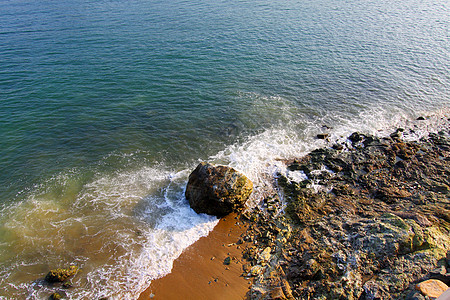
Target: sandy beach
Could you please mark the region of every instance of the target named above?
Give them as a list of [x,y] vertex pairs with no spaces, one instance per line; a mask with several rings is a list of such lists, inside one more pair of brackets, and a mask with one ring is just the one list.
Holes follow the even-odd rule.
[[[240,235],[246,231],[248,227],[235,214],[231,214],[226,217],[221,219],[218,224],[208,236],[200,239],[195,243],[186,249],[175,262],[171,273],[159,279],[152,281],[151,286],[144,292],[140,295],[139,299],[226,299],[243,299],[248,291],[251,282],[242,276],[243,270],[242,245],[237,245]],[[227,265],[227,258],[231,259]]]

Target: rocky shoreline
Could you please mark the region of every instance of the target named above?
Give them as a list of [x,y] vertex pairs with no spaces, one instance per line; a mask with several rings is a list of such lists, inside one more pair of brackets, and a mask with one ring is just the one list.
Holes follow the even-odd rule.
[[[354,132],[345,141],[315,150],[305,156],[283,161],[286,169],[273,177],[273,188],[258,205],[241,212],[239,216],[227,215],[208,237],[203,238],[186,250],[176,262],[173,273],[154,282],[138,299],[177,299],[182,294],[172,286],[177,285],[183,292],[184,299],[296,299],[399,299],[414,300],[435,299],[450,286],[450,119],[445,119],[444,125],[439,132],[430,134],[413,142],[407,137],[414,134],[414,129],[398,129],[387,138]],[[238,207],[242,206],[252,185],[247,184],[245,176],[227,168],[202,163],[197,167],[205,171],[196,177],[187,197],[204,200],[216,194],[220,196],[212,205],[228,208],[228,200],[238,201]],[[67,269],[51,270],[44,280],[49,286],[65,289],[71,287],[69,279],[78,272],[78,267],[72,266]],[[64,291],[50,295],[50,299],[62,299]],[[199,194],[205,190],[205,186],[212,186],[205,197]],[[316,138],[327,139],[328,135],[324,134]],[[205,180],[203,173],[212,175]],[[243,189],[245,199],[239,198]],[[227,203],[221,203],[224,194]]]
[[285,161],[287,172],[276,176],[274,182],[279,192],[265,198],[262,206],[243,213],[242,217],[249,223],[249,229],[237,243],[244,243],[243,252],[247,261],[243,267],[243,276],[254,280],[245,298],[255,299],[434,299],[432,294],[417,289],[416,285],[428,279],[437,279],[446,286],[450,283],[450,127],[448,120],[445,129],[416,141],[406,141],[403,137],[414,130],[398,129],[388,137],[381,138],[354,132],[345,142],[326,148],[318,149],[301,158]]

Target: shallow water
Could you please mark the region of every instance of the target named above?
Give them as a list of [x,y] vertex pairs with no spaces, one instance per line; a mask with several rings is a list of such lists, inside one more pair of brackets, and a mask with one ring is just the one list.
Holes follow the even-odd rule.
[[271,174],[283,167],[278,160],[301,155],[326,143],[313,137],[318,133],[329,132],[332,140],[341,139],[354,130],[378,134],[388,133],[393,127],[418,125],[410,121],[422,115],[435,117],[419,124],[418,135],[437,128],[435,121],[449,116],[449,74],[448,5],[442,2],[409,0],[393,3],[389,1],[201,1],[43,1],[0,1],[0,86],[1,96],[0,125],[0,297],[46,299],[56,288],[43,285],[42,280],[49,269],[76,264],[83,270],[73,280],[73,288],[64,291],[69,299],[101,298],[133,299],[154,279],[170,271],[173,260],[189,245],[209,232],[217,222],[214,218],[195,214],[188,206],[183,194],[189,172],[202,160],[234,166],[249,176],[256,184],[253,203],[271,187]]

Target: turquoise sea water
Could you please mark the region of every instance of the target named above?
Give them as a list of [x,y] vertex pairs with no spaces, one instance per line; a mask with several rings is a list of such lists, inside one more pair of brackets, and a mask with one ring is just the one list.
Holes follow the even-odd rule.
[[[419,116],[448,117],[450,104],[450,44],[449,25],[450,5],[444,1],[431,0],[377,1],[301,1],[221,1],[157,0],[109,1],[70,0],[54,1],[0,0],[0,296],[7,298],[45,299],[58,288],[46,286],[41,280],[49,269],[76,264],[84,270],[73,280],[73,288],[63,291],[69,299],[134,299],[153,279],[170,272],[172,262],[185,248],[214,227],[216,219],[199,215],[190,210],[183,196],[183,190],[189,173],[201,159],[231,165],[246,173],[257,184],[252,204],[271,187],[270,175],[281,167],[278,159],[298,156],[325,143],[312,137],[326,130],[335,140],[355,130],[378,133],[406,124]],[[432,130],[432,119],[422,130]]]

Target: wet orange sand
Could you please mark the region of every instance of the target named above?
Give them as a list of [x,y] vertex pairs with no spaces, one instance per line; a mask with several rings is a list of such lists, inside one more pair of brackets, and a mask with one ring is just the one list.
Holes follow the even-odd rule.
[[[243,245],[235,245],[241,234],[247,230],[247,226],[240,221],[236,215],[230,215],[221,219],[218,224],[208,236],[200,239],[195,243],[186,249],[175,262],[171,273],[162,278],[152,281],[151,286],[139,296],[140,300],[154,299],[159,300],[183,299],[188,300],[210,300],[208,299],[222,300],[244,299],[251,282],[242,276],[244,259],[243,261],[242,254]],[[224,262],[228,256],[231,259],[228,265]]]

